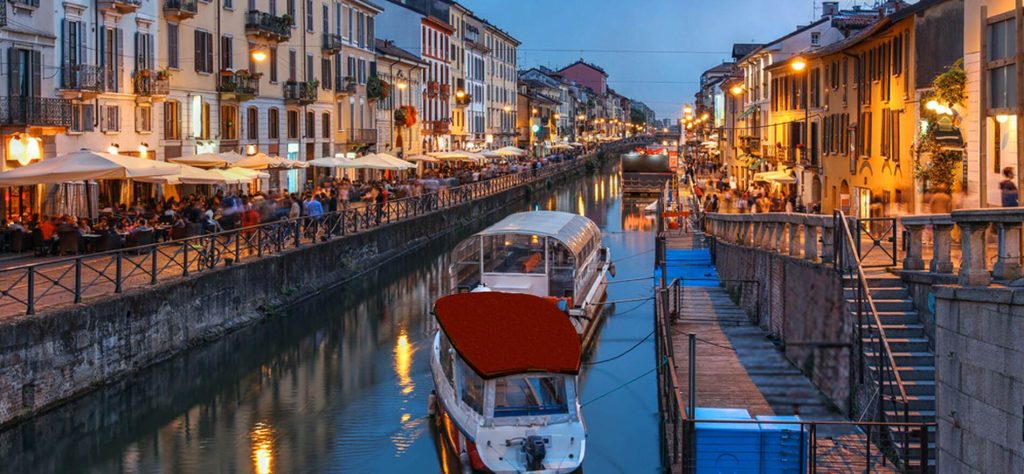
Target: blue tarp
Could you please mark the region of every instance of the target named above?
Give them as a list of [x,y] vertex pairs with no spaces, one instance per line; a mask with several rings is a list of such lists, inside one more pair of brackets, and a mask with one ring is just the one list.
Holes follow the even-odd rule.
[[[685,250],[666,250],[667,281],[679,279],[682,286],[701,287],[712,287],[719,286],[718,275],[713,264],[709,249],[689,249]],[[654,274],[656,280],[661,279],[661,268],[656,268]]]

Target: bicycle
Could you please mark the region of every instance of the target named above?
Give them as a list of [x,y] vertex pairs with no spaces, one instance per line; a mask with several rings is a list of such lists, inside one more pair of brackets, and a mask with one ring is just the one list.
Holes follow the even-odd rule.
[[[188,244],[192,250],[196,253],[196,261],[199,269],[214,269],[220,260],[221,254],[220,250],[216,246],[215,236],[209,236],[209,244],[199,243],[195,240],[190,241]],[[200,242],[204,239],[198,239]]]

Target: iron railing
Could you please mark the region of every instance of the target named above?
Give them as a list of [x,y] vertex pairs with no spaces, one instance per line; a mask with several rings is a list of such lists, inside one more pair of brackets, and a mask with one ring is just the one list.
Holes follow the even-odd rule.
[[65,63],[61,69],[61,85],[62,89],[74,91],[88,91],[101,92],[105,91],[107,86],[106,79],[106,68],[102,66],[85,64],[75,64]]
[[7,8],[6,3],[0,3],[0,27],[5,27],[7,24]]
[[72,102],[66,99],[58,98],[28,97],[0,97],[0,125],[68,127],[72,127]]
[[319,82],[315,80],[311,81],[286,81],[284,85],[284,97],[286,101],[293,101],[302,104],[308,104],[316,102],[318,96]]
[[246,71],[240,71],[236,72],[226,72],[221,74],[219,78],[218,92],[232,94],[239,99],[245,99],[254,97],[259,95],[260,76]]
[[160,76],[159,72],[148,70],[144,70],[136,72],[133,80],[135,95],[147,97],[156,96],[165,96],[169,94],[169,76]]
[[247,12],[245,25],[247,32],[262,35],[266,34],[275,37],[280,40],[287,40],[291,35],[291,28],[294,20],[284,16],[276,16],[269,13],[253,10]]
[[70,257],[0,269],[0,315],[35,314],[40,308],[80,302],[88,298],[118,293],[208,271],[224,265],[231,265],[361,232],[457,206],[520,186],[543,180],[580,166],[584,160],[572,160],[414,197],[393,200],[381,205],[372,204],[312,217],[279,220],[258,225],[160,243]]
[[340,133],[345,143],[375,143],[377,138],[377,133],[376,129],[342,129]]
[[175,12],[178,16],[182,16],[183,13],[188,16],[197,14],[198,10],[198,5],[197,0],[164,0],[164,8],[165,12]]
[[322,53],[330,55],[341,51],[343,44],[342,36],[339,34],[324,33],[323,36]]

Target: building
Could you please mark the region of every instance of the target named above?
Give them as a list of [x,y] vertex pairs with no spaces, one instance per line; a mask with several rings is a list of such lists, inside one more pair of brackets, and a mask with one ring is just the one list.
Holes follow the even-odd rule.
[[558,100],[545,93],[546,86],[542,83],[530,80],[523,80],[518,83],[517,93],[518,97],[516,102],[518,106],[516,117],[517,141],[516,145],[531,152],[534,156],[541,156],[547,152],[546,145],[550,145],[552,139],[557,132],[557,121],[554,117],[557,113],[559,104]]
[[594,91],[597,95],[602,96],[606,95],[608,91],[607,83],[608,75],[602,68],[593,64],[586,62],[582,58],[577,61],[559,70],[558,73],[562,76]]
[[520,42],[510,35],[493,24],[484,22],[484,43],[487,50],[485,69],[485,79],[487,91],[486,108],[486,128],[485,141],[494,148],[513,145],[516,141],[517,111],[517,52]]
[[[377,73],[375,17],[384,10],[372,3],[360,0],[345,0],[340,4],[341,20],[346,25],[340,29],[342,43],[341,54],[335,57],[334,68],[339,79],[335,90],[337,127],[335,153],[349,154],[379,149],[376,125],[376,104],[382,97],[382,90],[389,85],[382,83]],[[316,64],[312,53],[306,52],[306,67],[312,71],[311,63]],[[321,59],[324,71],[329,71],[331,64],[329,56]],[[330,114],[322,110],[317,110],[325,124],[329,122]],[[330,74],[325,72],[323,78],[330,90]],[[325,152],[322,156],[332,156]]]
[[460,4],[452,3],[449,9],[449,22],[453,28],[451,75],[454,88],[452,116],[452,136],[456,148],[473,148],[485,145],[486,129],[485,58],[488,52],[484,42],[484,21]]
[[[414,54],[395,46],[391,41],[377,39],[376,44],[377,67],[376,72],[380,79],[389,85],[389,94],[376,103],[377,119],[376,125],[378,148],[401,157],[408,157],[423,153],[422,144],[421,125],[417,117],[410,126],[404,117],[412,110],[422,110],[424,79],[427,65]],[[395,114],[398,109],[403,109],[401,113]]]

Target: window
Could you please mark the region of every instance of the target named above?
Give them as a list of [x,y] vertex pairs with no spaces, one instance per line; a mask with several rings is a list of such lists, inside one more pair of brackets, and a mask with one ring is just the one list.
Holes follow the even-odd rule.
[[248,70],[253,73],[258,73],[258,64],[254,58],[251,52],[257,49],[257,45],[249,41],[247,51],[250,52],[246,55],[248,58]]
[[872,153],[872,133],[871,112],[862,112],[860,123],[858,129],[860,141],[860,156],[865,157],[870,157]]
[[238,114],[236,106],[222,106],[220,111],[221,115],[220,120],[221,124],[220,137],[223,140],[238,140],[237,127],[237,122]]
[[296,62],[297,60],[295,50],[289,50],[288,69],[288,81],[296,81],[297,75],[296,67],[297,68]]
[[459,359],[459,371],[461,375],[461,386],[459,390],[461,400],[468,407],[478,413],[482,414],[483,409],[484,391],[484,382],[481,377],[477,374],[463,362]]
[[287,124],[286,124],[288,139],[295,139],[299,138],[299,112],[295,110],[287,110]]
[[272,140],[278,140],[280,136],[279,133],[279,112],[277,108],[272,108],[268,110],[268,137]]
[[316,76],[315,77],[314,62],[314,57],[312,53],[307,53],[305,64],[306,65],[305,70],[306,68],[305,75],[303,80],[308,81],[314,80]]
[[254,141],[258,140],[258,109],[255,107],[249,107],[247,110],[247,136],[248,140]]
[[[314,11],[313,4],[312,0],[306,0],[306,20],[305,24],[307,32],[312,32],[314,27]],[[326,33],[326,30],[323,32]]]
[[495,383],[495,416],[531,416],[568,413],[568,405],[566,399],[566,382],[564,376],[520,376],[518,377],[506,377],[497,379]]
[[220,62],[221,69],[233,69],[233,57],[232,53],[233,49],[232,44],[232,38],[229,36],[221,36],[221,47],[220,51],[221,55]]
[[331,59],[327,57],[323,57],[321,63],[321,87],[325,90],[332,90],[332,72]]
[[223,0],[223,8],[226,9],[233,9],[233,0]]
[[103,114],[101,118],[101,131],[106,132],[116,132],[120,131],[120,125],[119,106],[113,105],[109,105],[101,107]]
[[210,104],[203,102],[201,105],[200,117],[201,121],[198,138],[206,140],[211,139],[211,115]]
[[174,69],[180,69],[179,36],[179,26],[176,24],[167,24],[168,59],[168,67]]
[[367,77],[366,73],[366,69],[367,63],[365,59],[358,59],[358,80],[360,85],[366,84]]
[[357,46],[362,47],[366,46],[365,37],[364,23],[365,13],[359,12],[356,19],[357,23],[356,24],[357,28],[356,39]]
[[987,69],[989,98],[989,107],[993,109],[1003,109],[1016,107],[1017,100],[1016,67],[1013,61],[1017,52],[1015,43],[1016,33],[1013,18],[1002,21],[994,22],[988,26],[989,41],[985,68]]
[[274,46],[270,48],[269,60],[270,64],[270,77],[269,79],[271,83],[278,83],[277,51],[277,47]]
[[136,106],[136,131],[147,133],[152,132],[152,107],[148,106]]
[[212,35],[207,32],[196,30],[194,35],[195,39],[195,53],[194,58],[196,71],[202,73],[213,73],[213,54]]
[[820,38],[820,32],[812,32],[810,36],[811,40],[811,45],[814,46],[820,46],[821,43]]
[[295,0],[286,0],[287,2],[287,13],[292,20],[293,22],[296,17],[296,9]]
[[95,119],[94,114],[94,105],[86,103],[77,103],[72,105],[72,123],[71,132],[85,132],[94,130],[94,123]]
[[310,111],[305,114],[306,117],[305,138],[314,139],[315,137],[315,113]]
[[169,100],[164,103],[164,138],[167,140],[179,140],[181,136],[180,131],[180,106],[179,102]]
[[322,121],[321,125],[322,137],[326,139],[330,138],[331,131],[330,122],[330,115],[327,111],[322,114]]

